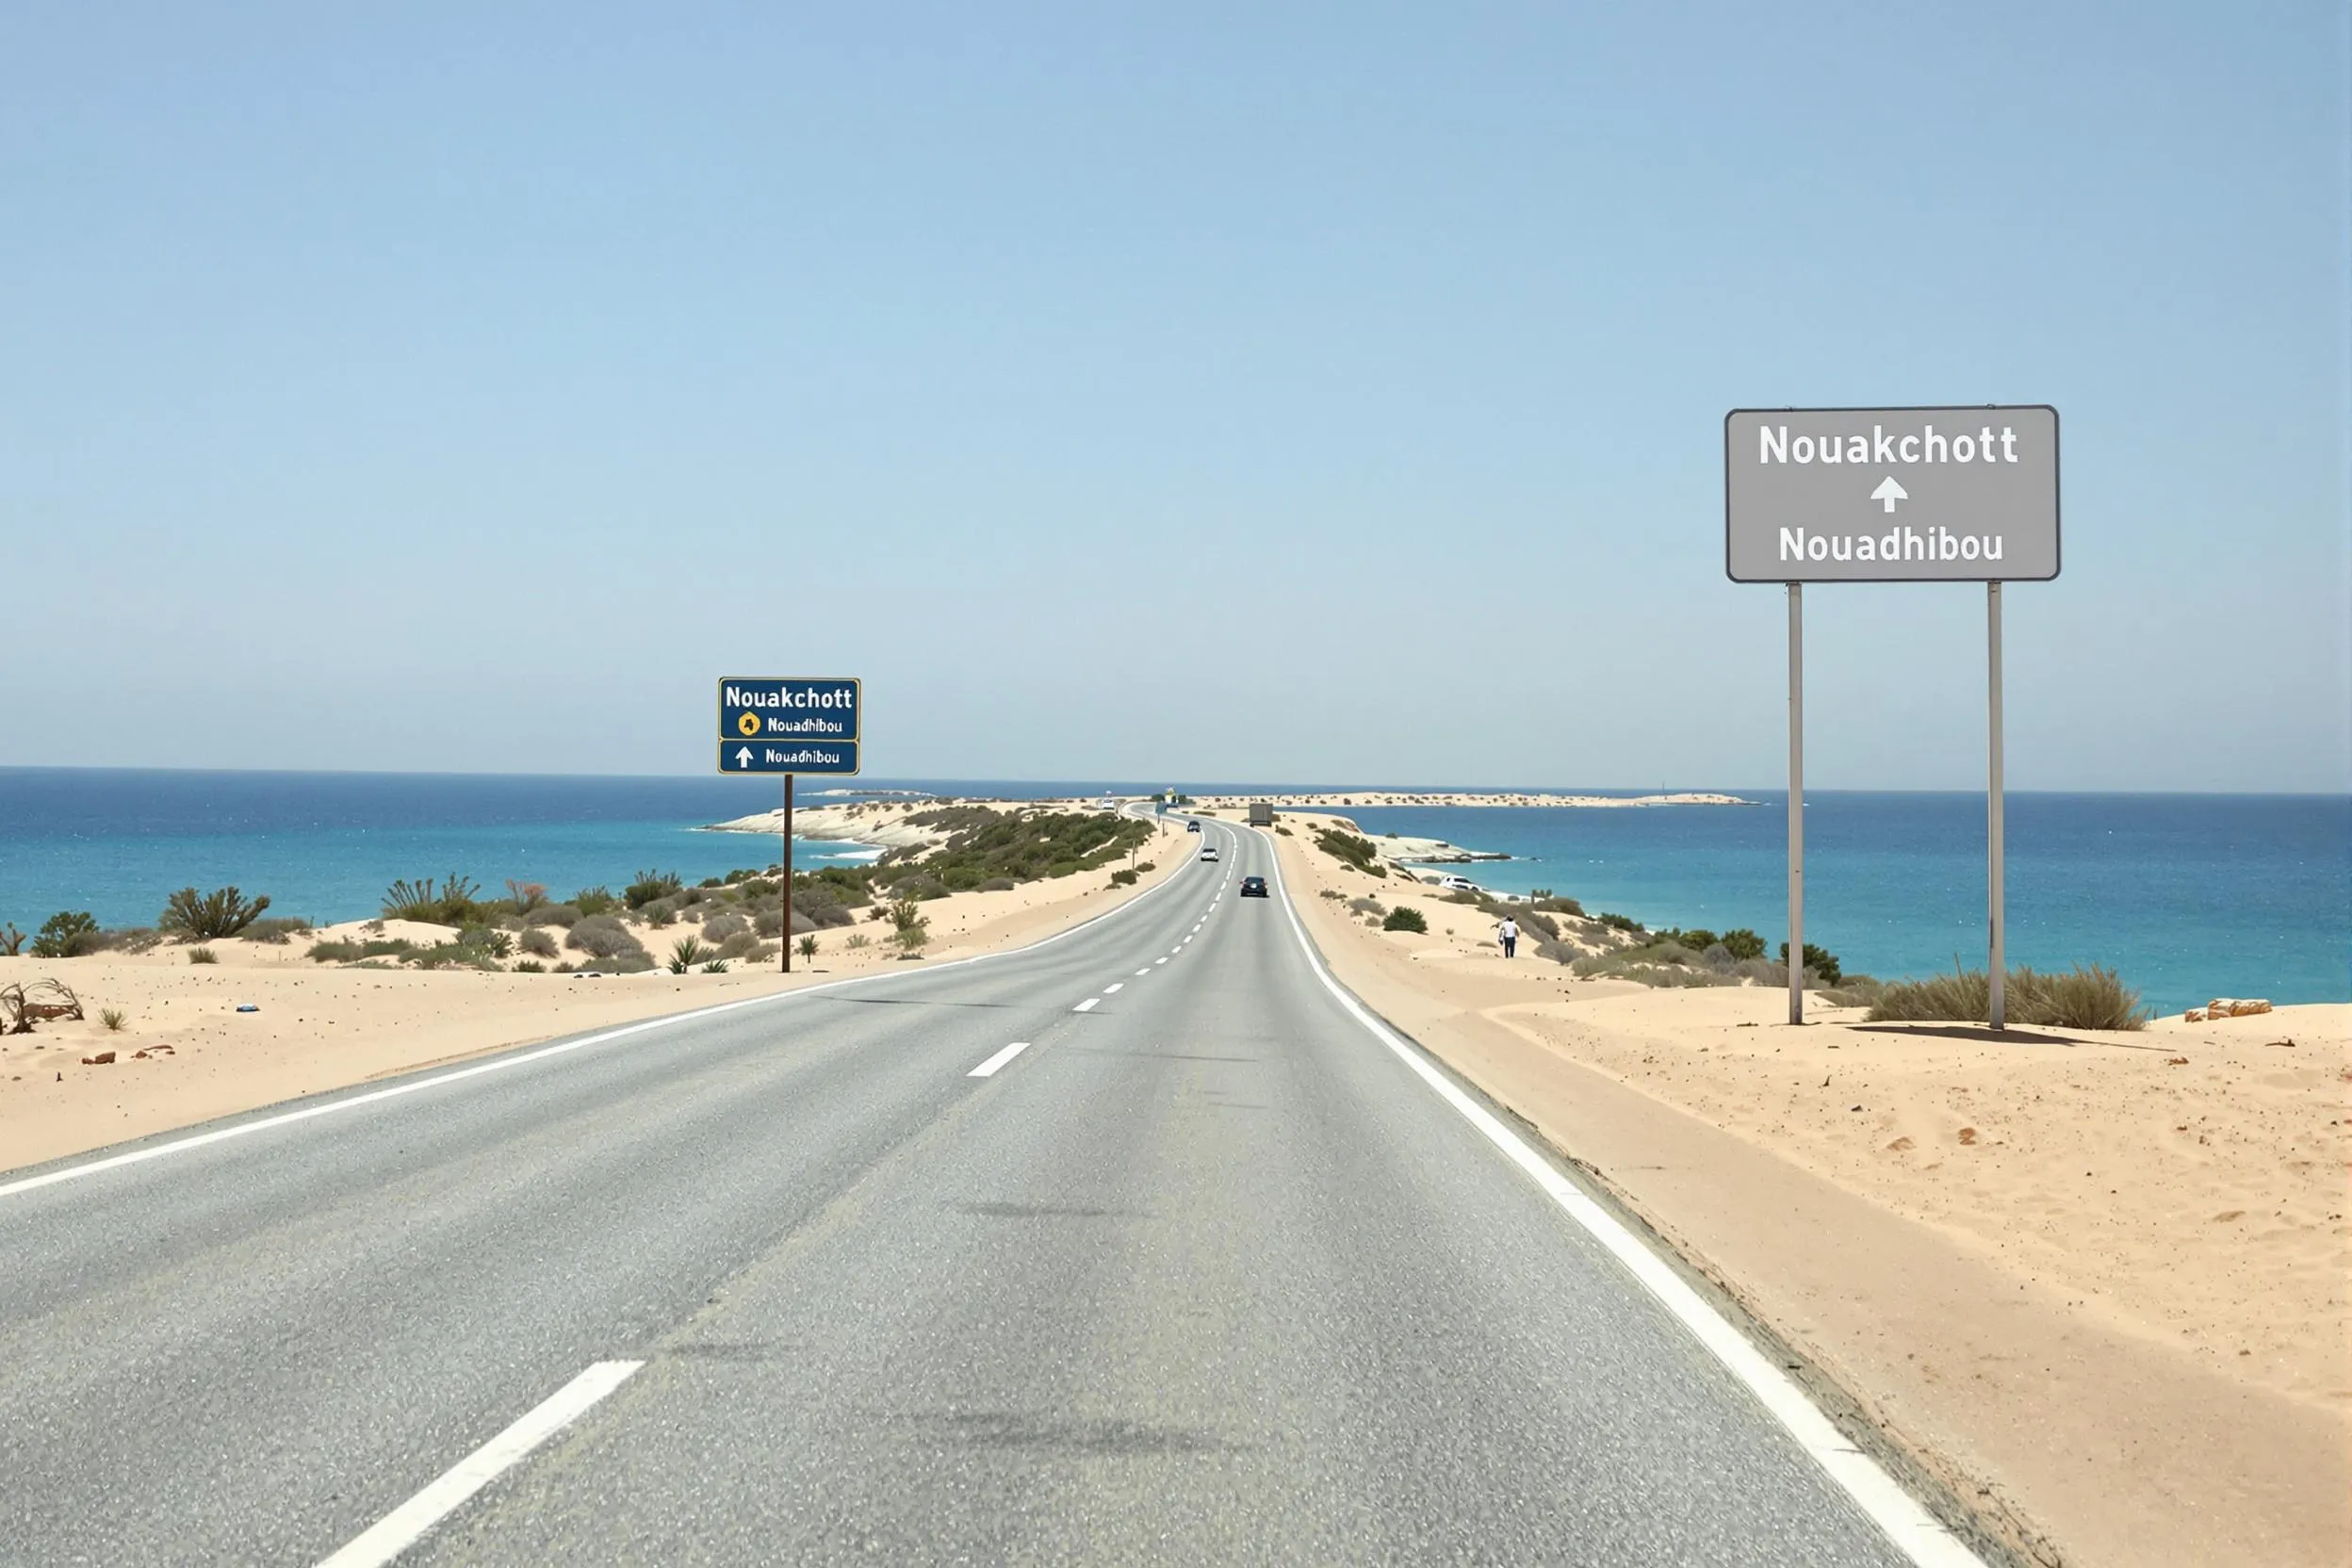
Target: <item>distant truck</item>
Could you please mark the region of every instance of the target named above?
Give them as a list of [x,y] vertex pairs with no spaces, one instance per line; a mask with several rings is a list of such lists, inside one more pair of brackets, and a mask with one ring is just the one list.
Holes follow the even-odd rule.
[[1271,827],[1275,821],[1275,811],[1269,802],[1251,802],[1248,808],[1248,825],[1253,827]]

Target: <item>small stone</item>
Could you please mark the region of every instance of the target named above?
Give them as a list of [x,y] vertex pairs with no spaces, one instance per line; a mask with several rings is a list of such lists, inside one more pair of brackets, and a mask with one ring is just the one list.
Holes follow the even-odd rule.
[[112,1051],[105,1051],[90,1056],[86,1056],[81,1059],[83,1065],[110,1065],[116,1062],[116,1053]]

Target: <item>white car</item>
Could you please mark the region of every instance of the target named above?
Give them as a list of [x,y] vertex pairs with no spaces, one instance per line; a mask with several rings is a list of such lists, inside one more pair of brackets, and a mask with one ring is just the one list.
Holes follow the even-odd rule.
[[1437,879],[1437,886],[1450,891],[1478,891],[1477,885],[1467,878],[1458,875],[1446,875]]
[[1217,847],[1213,845],[1205,845],[1200,855],[1200,860],[1214,862],[1218,860],[1218,853]]

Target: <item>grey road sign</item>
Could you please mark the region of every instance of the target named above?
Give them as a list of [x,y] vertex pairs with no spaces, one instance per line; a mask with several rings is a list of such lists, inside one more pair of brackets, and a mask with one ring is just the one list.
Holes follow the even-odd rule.
[[1870,409],[1733,410],[1725,418],[1726,571],[1738,582],[2053,580],[2060,570],[2059,416],[2048,405]]

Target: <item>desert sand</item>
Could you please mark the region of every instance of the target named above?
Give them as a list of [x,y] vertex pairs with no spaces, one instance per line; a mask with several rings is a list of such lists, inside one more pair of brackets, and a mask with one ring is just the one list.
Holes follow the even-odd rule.
[[[1806,1027],[1788,1026],[1785,992],[1750,988],[1671,991],[1577,979],[1544,958],[1501,959],[1487,917],[1429,889],[1346,870],[1298,834],[1275,840],[1300,915],[1342,982],[1532,1125],[1791,1346],[2030,1555],[2085,1564],[2339,1564],[2352,1560],[2352,1236],[2345,1172],[2352,1151],[2352,1005],[2297,1007],[2206,1025],[2165,1020],[2131,1033],[1865,1024],[1861,1010],[1817,1010]],[[1380,933],[1322,890],[1421,906],[1429,934]]]
[[[652,972],[589,979],[571,974],[340,967],[307,960],[311,940],[359,936],[362,922],[330,927],[278,946],[235,939],[208,942],[218,964],[191,965],[183,947],[168,944],[142,955],[109,953],[59,961],[0,956],[0,986],[48,976],[70,985],[85,1003],[86,1021],[43,1022],[30,1035],[0,1036],[0,1171],[422,1067],[611,1025],[906,965],[881,939],[888,927],[871,921],[820,932],[817,958],[784,977],[771,962],[721,974]],[[1119,906],[1168,879],[1190,858],[1180,828],[1167,827],[1140,852],[1156,868],[1133,888],[1109,887],[1110,868],[992,892],[965,892],[924,903],[931,934],[923,963],[1017,948]],[[379,934],[431,943],[455,937],[451,928],[393,921]],[[657,959],[692,925],[635,931]],[[106,1031],[99,1017],[108,1007],[128,1015],[122,1031]],[[864,931],[874,945],[855,951],[845,945],[851,931]],[[113,1064],[85,1066],[82,1058],[114,1051]]]

